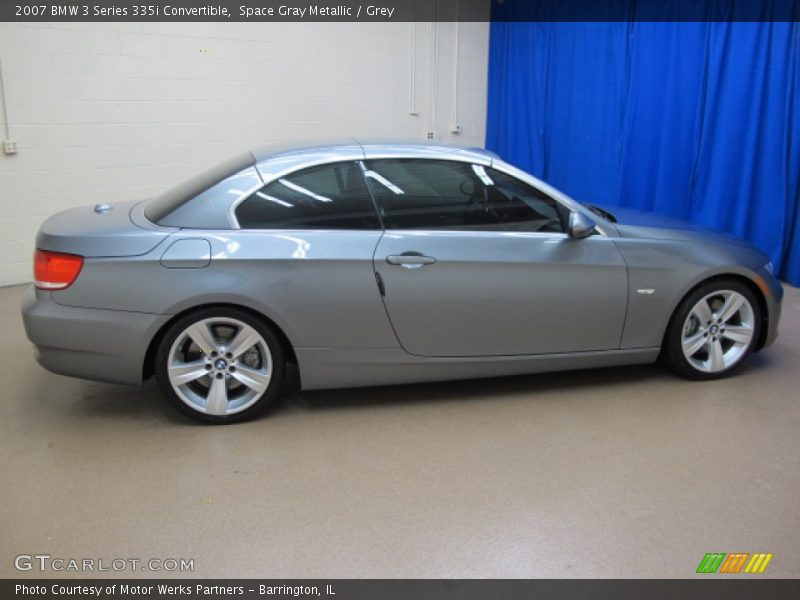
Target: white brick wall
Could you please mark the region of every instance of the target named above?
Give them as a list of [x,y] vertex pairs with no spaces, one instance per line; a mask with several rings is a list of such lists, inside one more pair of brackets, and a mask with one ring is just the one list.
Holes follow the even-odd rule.
[[[0,23],[0,46],[11,135],[19,147],[18,155],[0,157],[0,286],[30,281],[35,232],[44,217],[76,205],[147,197],[220,160],[252,146],[272,142],[353,136],[425,139],[430,58],[428,23],[416,24],[416,116],[409,115],[412,25],[408,23],[198,23],[22,24]],[[457,137],[448,132],[452,120],[455,23],[439,23],[436,131],[438,139],[470,145],[484,144],[488,23],[460,23],[458,110],[463,132]]]

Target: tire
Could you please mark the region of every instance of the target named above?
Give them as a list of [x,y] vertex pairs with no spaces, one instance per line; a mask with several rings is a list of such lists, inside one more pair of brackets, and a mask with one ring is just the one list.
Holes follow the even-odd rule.
[[155,375],[162,393],[177,410],[194,419],[205,423],[224,424],[248,420],[262,413],[272,402],[280,390],[285,368],[284,354],[278,337],[268,325],[248,312],[228,307],[211,307],[198,310],[180,318],[171,325],[160,342],[155,359]]
[[685,378],[695,380],[710,380],[728,376],[736,371],[751,352],[759,337],[761,322],[761,310],[754,293],[744,284],[734,279],[715,279],[700,285],[685,297],[674,312],[667,329],[662,350],[662,359],[671,370]]

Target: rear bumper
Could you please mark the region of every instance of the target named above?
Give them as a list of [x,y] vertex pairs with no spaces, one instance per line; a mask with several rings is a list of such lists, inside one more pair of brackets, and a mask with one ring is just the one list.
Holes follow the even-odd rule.
[[144,360],[150,341],[159,329],[170,317],[165,315],[71,307],[59,305],[52,300],[51,292],[38,291],[31,285],[24,295],[21,307],[24,326],[28,338],[35,346],[35,358],[45,369],[59,374],[93,380],[127,384],[140,384],[142,380]]

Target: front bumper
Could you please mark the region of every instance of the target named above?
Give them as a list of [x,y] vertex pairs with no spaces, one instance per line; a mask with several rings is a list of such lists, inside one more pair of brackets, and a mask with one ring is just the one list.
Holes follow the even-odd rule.
[[55,373],[81,378],[115,383],[138,384],[142,383],[144,362],[149,344],[160,328],[171,316],[143,313],[62,306],[53,301],[51,292],[37,290],[31,285],[24,295],[21,307],[24,326],[28,339],[35,345],[35,357],[44,368]]
[[784,290],[781,284],[765,267],[757,271],[756,282],[764,295],[767,311],[767,329],[760,345],[756,347],[756,351],[767,347],[776,340],[778,333],[778,327],[780,320]]

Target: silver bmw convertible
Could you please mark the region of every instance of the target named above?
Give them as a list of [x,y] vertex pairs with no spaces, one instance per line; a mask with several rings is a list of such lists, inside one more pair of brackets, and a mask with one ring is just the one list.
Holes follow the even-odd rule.
[[687,224],[628,210],[584,205],[484,150],[433,145],[348,142],[302,147],[271,147],[244,153],[150,200],[103,204],[64,211],[44,221],[36,240],[34,280],[21,306],[24,323],[39,362],[48,370],[69,376],[135,385],[154,375],[163,394],[181,412],[208,423],[227,423],[257,416],[279,394],[287,362],[296,365],[303,389],[380,385],[646,363],[659,359],[679,375],[700,381],[729,375],[752,353],[770,345],[776,337],[783,291],[765,254],[735,237],[695,230]]

